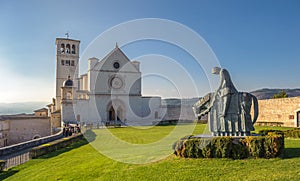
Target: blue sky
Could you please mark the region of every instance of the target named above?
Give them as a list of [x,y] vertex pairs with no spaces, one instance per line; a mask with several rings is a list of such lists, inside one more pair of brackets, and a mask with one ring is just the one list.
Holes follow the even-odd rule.
[[[223,1],[161,1],[157,0],[145,1],[78,1],[61,1],[56,0],[48,1],[30,0],[26,1],[0,0],[0,74],[1,78],[0,91],[0,102],[49,101],[54,97],[55,79],[55,38],[64,36],[65,32],[69,31],[72,38],[81,40],[81,54],[97,36],[106,30],[120,23],[141,18],[160,18],[175,21],[189,27],[205,39],[216,55],[222,67],[228,69],[237,88],[244,91],[250,91],[261,88],[299,88],[300,66],[300,1],[285,0]],[[186,53],[171,45],[155,41],[140,41],[121,48],[131,60],[146,54],[157,54],[169,57],[182,64],[196,81],[199,89],[199,93],[189,92],[189,88],[183,89],[183,97],[203,96],[209,90],[207,81],[202,69],[198,69],[189,63],[192,58]],[[164,81],[156,81],[145,78],[143,89],[144,95],[160,95],[164,97],[173,97],[177,94],[167,96],[168,91],[163,92]],[[87,60],[81,60],[80,72],[85,74],[87,67]],[[157,63],[148,65],[141,68],[157,67]],[[166,72],[171,73],[166,66]]]

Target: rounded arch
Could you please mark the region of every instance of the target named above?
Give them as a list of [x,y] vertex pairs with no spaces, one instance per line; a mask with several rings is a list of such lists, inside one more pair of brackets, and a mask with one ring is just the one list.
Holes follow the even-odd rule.
[[65,44],[63,43],[61,43],[60,47],[60,51],[61,53],[65,53]]
[[38,134],[37,134],[35,135],[34,135],[32,139],[37,139],[42,137]]
[[76,46],[74,45],[72,45],[71,53],[74,54],[76,54]]
[[68,53],[69,54],[71,49],[70,44],[67,44],[66,47],[66,53]]

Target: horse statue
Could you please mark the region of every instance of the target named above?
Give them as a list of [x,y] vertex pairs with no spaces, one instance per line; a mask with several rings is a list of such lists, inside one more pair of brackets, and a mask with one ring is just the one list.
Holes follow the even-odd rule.
[[[222,69],[218,67],[214,67],[212,73],[220,75],[221,83],[218,89],[214,93],[210,93],[205,96],[193,105],[193,109],[196,117],[201,118],[202,115],[208,114],[209,129],[213,136],[246,136],[250,135],[250,132],[254,130],[254,126],[253,126],[257,119],[258,115],[258,103],[257,98],[253,95],[249,93],[245,92],[238,92],[234,86],[232,82],[229,74],[226,69]],[[254,107],[254,115],[252,120],[251,116],[251,112],[252,102]]]

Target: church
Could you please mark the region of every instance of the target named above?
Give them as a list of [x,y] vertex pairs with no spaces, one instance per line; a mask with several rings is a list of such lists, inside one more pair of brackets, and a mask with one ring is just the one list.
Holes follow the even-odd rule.
[[136,61],[131,61],[117,45],[104,58],[100,59],[93,57],[88,60],[88,68],[87,73],[79,76],[79,55],[80,41],[67,38],[56,38],[56,97],[49,106],[51,115],[51,119],[60,119],[62,123],[80,124],[105,125],[149,125],[153,122],[161,120],[166,112],[162,109],[160,97],[143,97],[141,89],[141,79],[140,62]]

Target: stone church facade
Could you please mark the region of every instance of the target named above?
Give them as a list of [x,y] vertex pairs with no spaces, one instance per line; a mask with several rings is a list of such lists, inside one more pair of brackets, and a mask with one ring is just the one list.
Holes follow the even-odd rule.
[[148,125],[155,121],[159,120],[165,115],[161,108],[161,97],[143,97],[141,93],[141,78],[140,63],[137,61],[130,61],[128,58],[117,45],[114,48],[110,53],[100,60],[94,57],[88,60],[88,69],[87,73],[79,76],[79,45],[81,41],[63,38],[56,38],[56,98],[50,106],[50,112],[54,115],[60,113],[62,122],[65,123],[78,123],[108,125],[121,124],[132,125]]

